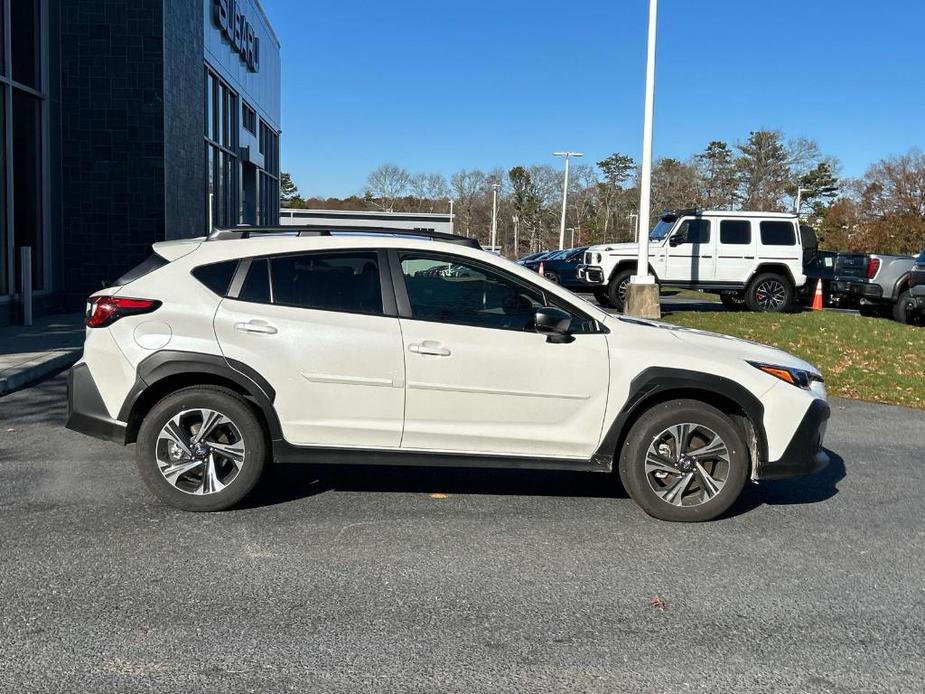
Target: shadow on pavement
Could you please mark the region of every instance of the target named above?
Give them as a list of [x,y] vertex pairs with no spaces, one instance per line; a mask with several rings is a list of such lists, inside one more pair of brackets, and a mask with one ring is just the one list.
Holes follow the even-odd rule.
[[762,505],[794,505],[819,503],[831,498],[838,493],[837,484],[845,478],[846,472],[843,458],[833,451],[826,449],[831,461],[825,469],[813,475],[785,480],[769,481],[747,485],[739,499],[727,513],[727,517],[746,513]]
[[334,466],[291,464],[277,464],[269,467],[259,486],[242,506],[257,507],[289,502],[329,491],[427,493],[497,495],[623,498],[627,497],[616,475],[585,472],[467,468],[442,468],[387,466]]

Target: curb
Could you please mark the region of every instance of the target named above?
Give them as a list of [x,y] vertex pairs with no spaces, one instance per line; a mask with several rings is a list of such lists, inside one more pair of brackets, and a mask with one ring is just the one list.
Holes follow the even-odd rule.
[[33,384],[73,365],[80,357],[83,349],[73,349],[45,355],[11,370],[14,372],[6,376],[0,376],[0,397]]

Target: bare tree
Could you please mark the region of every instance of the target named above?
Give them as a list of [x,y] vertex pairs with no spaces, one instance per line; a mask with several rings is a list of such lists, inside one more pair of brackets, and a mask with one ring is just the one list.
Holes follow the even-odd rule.
[[456,202],[457,215],[461,218],[466,236],[472,236],[473,221],[479,199],[483,197],[487,178],[485,173],[477,169],[469,171],[461,170],[453,174],[450,181],[452,192]]
[[408,171],[394,164],[383,164],[369,174],[364,191],[365,198],[372,204],[385,211],[393,211],[395,202],[407,193],[411,181],[411,177]]

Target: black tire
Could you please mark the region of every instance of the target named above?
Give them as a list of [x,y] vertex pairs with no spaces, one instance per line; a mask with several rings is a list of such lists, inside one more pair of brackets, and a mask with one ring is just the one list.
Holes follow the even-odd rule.
[[741,311],[747,308],[744,295],[740,294],[720,294],[720,301],[729,311]]
[[892,314],[893,320],[903,324],[907,324],[911,323],[909,314],[906,306],[906,302],[910,295],[910,291],[907,289],[899,294],[896,302],[892,308]]
[[[136,462],[140,475],[150,490],[165,503],[185,511],[206,512],[225,510],[237,504],[252,491],[262,475],[267,455],[267,447],[264,430],[250,406],[233,391],[217,386],[203,385],[184,389],[164,397],[148,413],[143,421],[137,438]],[[212,441],[211,434],[204,443],[207,450],[212,445],[243,444],[244,452],[240,463],[237,467],[231,458],[212,450],[216,458],[207,457],[209,468],[214,470],[216,479],[223,475],[222,482],[228,481],[221,490],[201,494],[194,489],[198,485],[205,489],[205,461],[188,473],[177,475],[176,484],[170,483],[162,472],[158,460],[168,458],[168,446],[173,446],[178,456],[177,465],[185,459],[194,463],[176,445],[161,437],[162,429],[174,418],[184,413],[194,413],[198,410],[210,410],[222,414],[230,424],[220,424],[213,429],[218,440]],[[186,445],[191,443],[189,436],[195,431],[185,429],[185,421],[196,421],[197,414],[184,414],[180,422],[181,433],[187,436]],[[209,452],[202,452],[200,456],[208,456]]]
[[764,273],[754,278],[747,290],[745,296],[746,304],[749,310],[757,312],[782,312],[788,310],[792,305],[794,290],[788,278],[775,273]]
[[544,276],[547,280],[556,284],[560,284],[560,279],[557,273],[551,271],[547,271]]
[[615,308],[610,301],[608,293],[606,289],[598,289],[594,291],[594,296],[599,305],[606,308]]
[[[697,400],[676,400],[657,405],[642,414],[632,427],[620,452],[619,472],[622,483],[633,500],[649,515],[662,520],[677,522],[699,522],[711,520],[723,514],[738,498],[748,477],[749,467],[749,455],[742,431],[730,417],[711,406]],[[691,459],[676,464],[677,472],[647,471],[646,466],[650,446],[669,446],[664,451],[671,453],[671,443],[657,444],[659,437],[671,427],[685,424],[697,425],[687,434],[691,442],[696,438],[704,443],[689,450],[691,454],[708,443],[709,432],[720,438],[725,447],[725,460],[704,458],[702,466],[713,483],[722,478],[722,485],[711,497],[707,492],[708,486],[696,467],[683,471],[681,465],[691,467]],[[671,496],[676,484],[684,486],[680,491],[681,505],[674,504],[659,495]],[[685,484],[686,475],[691,476]]]
[[633,270],[624,270],[616,273],[612,278],[607,287],[607,296],[613,308],[621,312],[625,312],[626,294],[628,285],[633,273]]
[[858,304],[858,310],[859,314],[864,317],[878,318],[882,318],[887,315],[883,306],[878,304]]

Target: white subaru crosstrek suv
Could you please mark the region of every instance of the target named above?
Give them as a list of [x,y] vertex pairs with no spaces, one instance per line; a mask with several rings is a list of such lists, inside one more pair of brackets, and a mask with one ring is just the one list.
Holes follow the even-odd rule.
[[156,243],[152,257],[88,301],[85,354],[70,372],[68,428],[123,444],[136,443],[137,468],[150,489],[165,502],[189,511],[215,511],[233,506],[252,490],[269,462],[535,468],[610,472],[616,467],[629,494],[650,515],[671,521],[703,521],[725,512],[748,482],[815,472],[829,461],[821,445],[829,411],[822,377],[814,367],[782,351],[736,339],[606,313],[530,271],[480,249],[475,241],[450,235],[394,229],[347,234],[321,229],[285,227],[218,231],[207,238]]
[[[767,212],[685,209],[665,213],[650,233],[649,248],[650,269],[659,284],[667,287],[686,288],[719,294],[723,304],[730,308],[766,312],[781,312],[792,306],[796,293],[806,282],[804,266],[815,254],[818,245],[813,228],[801,224],[795,214]],[[614,243],[588,248],[578,269],[578,278],[602,305],[623,311],[625,303],[626,289],[637,268],[638,248],[637,243]]]

